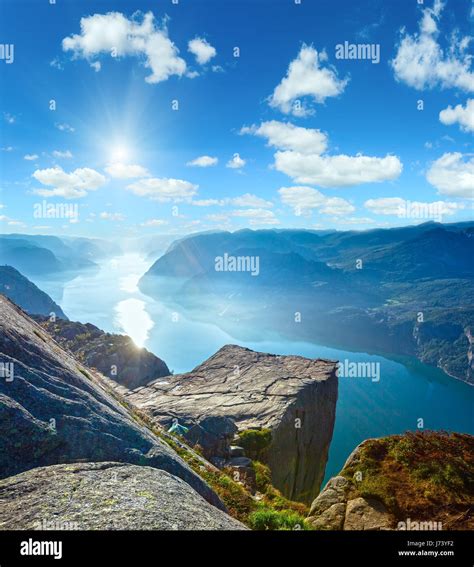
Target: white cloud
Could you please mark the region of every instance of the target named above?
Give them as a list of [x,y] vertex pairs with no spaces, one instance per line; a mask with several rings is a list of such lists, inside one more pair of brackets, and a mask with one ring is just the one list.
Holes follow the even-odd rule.
[[265,208],[269,208],[273,207],[273,203],[265,200],[253,194],[247,193],[244,195],[230,199],[230,203],[235,206],[242,207]]
[[430,202],[412,201],[397,197],[392,197],[388,198],[369,199],[364,204],[365,208],[375,214],[390,216],[396,216],[400,218],[423,220],[435,220],[441,223],[444,216],[452,216],[458,211],[466,208],[463,203],[456,202],[438,201]]
[[11,152],[15,149],[11,146],[5,146],[7,147],[3,147],[2,146],[1,151],[6,152]]
[[440,0],[435,0],[432,8],[425,8],[422,15],[419,32],[411,35],[402,30],[402,37],[395,57],[391,62],[396,79],[418,90],[439,86],[443,88],[458,88],[464,91],[474,91],[474,73],[470,70],[472,57],[469,52],[469,44],[472,38],[467,36],[462,38],[455,31],[450,38],[449,45],[445,51],[438,42],[439,31],[438,24],[444,6]]
[[281,122],[273,120],[261,123],[260,126],[253,125],[249,127],[243,127],[240,132],[242,134],[251,134],[266,138],[269,146],[276,147],[280,149],[298,151],[302,153],[315,154],[320,154],[326,151],[327,147],[327,135],[319,130],[295,126],[294,124]]
[[36,170],[32,175],[35,179],[44,185],[54,187],[51,189],[37,189],[33,192],[46,197],[53,196],[60,196],[66,198],[76,198],[85,197],[89,191],[95,190],[102,186],[106,183],[106,178],[98,172],[89,168],[79,168],[70,173],[66,173],[61,167],[57,167],[40,170]]
[[401,173],[403,167],[398,157],[388,155],[383,158],[366,156],[359,154],[355,156],[340,155],[332,156],[322,156],[315,154],[304,154],[300,152],[280,151],[275,154],[275,168],[293,178],[296,182],[314,184],[324,187],[345,187],[365,183],[381,182],[397,178]]
[[197,62],[201,65],[208,63],[217,53],[215,48],[211,45],[206,40],[202,38],[197,37],[188,43],[188,51],[195,55]]
[[4,113],[3,115],[5,120],[8,124],[12,124],[16,122],[16,117],[13,115],[9,113]]
[[462,130],[468,132],[474,132],[474,99],[467,99],[465,108],[460,104],[453,108],[450,105],[439,113],[439,118],[442,123],[446,125],[452,125],[458,123],[461,129]]
[[186,163],[187,166],[205,167],[209,167],[217,165],[218,161],[218,158],[205,155],[204,155]]
[[121,213],[119,213],[101,212],[99,216],[100,216],[101,219],[118,222],[116,221],[123,221],[125,220],[125,216]]
[[173,202],[187,201],[197,194],[198,186],[184,180],[169,178],[151,178],[147,179],[142,179],[132,184],[127,186],[128,190],[139,196],[148,197],[153,200],[164,202],[175,201]]
[[227,162],[226,167],[229,168],[234,169],[238,169],[243,168],[246,164],[246,160],[240,157],[239,153],[235,153],[232,158]]
[[304,45],[296,58],[290,64],[286,75],[275,89],[269,100],[270,107],[277,108],[287,115],[291,113],[297,116],[304,116],[312,112],[311,108],[305,107],[303,103],[299,105],[295,102],[301,97],[310,97],[317,103],[324,103],[326,98],[341,95],[349,79],[342,80],[338,78],[336,70],[332,67],[324,67],[320,64],[327,59],[326,55],[309,46]]
[[24,160],[31,161],[37,160],[40,157],[36,154],[27,154],[24,156]]
[[60,159],[70,159],[73,157],[72,153],[68,150],[64,151],[54,150],[53,152],[53,156]]
[[217,206],[215,205],[223,206],[226,202],[225,200],[209,199],[204,199],[200,200],[193,200],[190,204],[197,206],[207,207],[210,206]]
[[426,175],[427,180],[437,189],[439,193],[455,197],[474,198],[474,157],[469,157],[458,152],[444,154],[438,159],[432,163]]
[[280,221],[276,217],[273,212],[266,209],[260,209],[250,209],[236,210],[231,212],[230,215],[234,217],[246,218],[251,226],[264,225],[273,225],[280,224]]
[[71,51],[75,58],[83,58],[93,65],[95,58],[101,55],[110,55],[117,59],[127,56],[133,56],[142,59],[145,67],[151,70],[151,74],[144,79],[149,83],[157,83],[167,80],[171,75],[183,76],[186,71],[186,63],[179,55],[179,50],[169,38],[165,23],[160,28],[155,22],[152,11],[145,14],[137,12],[129,19],[120,12],[110,12],[106,14],[95,14],[91,16],[81,18],[81,33],[64,38],[62,44],[64,51]]
[[75,128],[66,123],[56,123],[55,125],[58,130],[63,131],[71,133],[75,132]]
[[147,169],[139,165],[127,164],[116,162],[117,163],[112,163],[105,167],[105,170],[112,178],[127,179],[145,177],[151,176]]
[[150,219],[141,224],[141,226],[148,227],[155,227],[164,225],[168,224],[168,221],[161,219]]
[[305,186],[294,186],[290,187],[283,187],[278,190],[282,203],[293,208],[295,215],[308,214],[314,209],[323,214],[338,215],[345,215],[353,212],[355,208],[351,203],[344,199],[336,197],[327,197],[317,190],[313,188]]

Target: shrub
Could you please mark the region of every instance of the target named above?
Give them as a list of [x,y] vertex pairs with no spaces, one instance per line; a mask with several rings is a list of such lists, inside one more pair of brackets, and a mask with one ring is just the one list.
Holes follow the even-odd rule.
[[239,443],[244,449],[247,455],[250,459],[260,461],[265,460],[266,452],[272,441],[271,432],[269,429],[260,429],[262,430],[249,429],[239,433]]

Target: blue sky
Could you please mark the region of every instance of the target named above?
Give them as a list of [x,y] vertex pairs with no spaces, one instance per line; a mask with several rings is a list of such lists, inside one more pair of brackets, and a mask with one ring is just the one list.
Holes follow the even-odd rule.
[[[92,236],[131,236],[158,233],[183,234],[200,230],[286,227],[358,229],[416,223],[432,219],[448,222],[473,219],[474,167],[472,136],[474,129],[474,74],[470,0],[427,1],[420,5],[414,0],[301,0],[246,0],[112,1],[42,1],[4,0],[0,9],[1,136],[0,147],[2,231]],[[356,59],[342,59],[339,47],[345,44],[355,50]],[[64,219],[64,209],[51,209],[55,205],[67,205],[73,217]]]

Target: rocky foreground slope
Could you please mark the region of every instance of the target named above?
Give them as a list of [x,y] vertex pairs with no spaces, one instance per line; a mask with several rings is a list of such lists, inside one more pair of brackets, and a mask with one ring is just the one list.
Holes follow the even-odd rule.
[[[280,356],[261,353],[228,344],[202,364],[189,373],[162,378],[129,392],[121,391],[128,401],[148,414],[155,423],[168,427],[175,421],[187,427],[198,427],[206,418],[220,418],[223,433],[231,435],[238,430],[237,444],[246,440],[255,457],[269,466],[272,473],[272,483],[289,499],[310,502],[318,492],[323,478],[334,425],[338,386],[335,361],[309,359],[298,356]],[[234,451],[235,458],[230,460],[231,465],[249,465],[249,459],[238,455],[238,446]],[[196,443],[202,444],[199,434]]]
[[105,390],[98,379],[56,343],[45,331],[5,297],[0,295],[0,478],[5,478],[37,467],[82,461],[115,461],[161,469],[181,479],[206,500],[218,508],[225,509],[220,499],[207,483],[186,464],[169,445],[151,431],[122,403]]
[[234,530],[243,528],[242,524],[207,502],[185,482],[178,477],[159,469],[122,463],[101,462],[56,465],[34,469],[0,481],[0,529],[10,529],[125,530]]
[[366,440],[353,451],[338,476],[331,478],[325,487],[312,504],[308,521],[315,530],[421,530],[474,529],[474,437],[466,434],[435,432],[418,432]]

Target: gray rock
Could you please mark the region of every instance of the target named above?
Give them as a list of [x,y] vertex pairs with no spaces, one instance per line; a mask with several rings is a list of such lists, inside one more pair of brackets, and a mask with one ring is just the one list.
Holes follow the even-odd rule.
[[32,468],[75,461],[116,461],[149,466],[162,469],[184,480],[208,501],[224,510],[222,502],[206,483],[163,441],[139,421],[123,402],[107,391],[99,376],[84,367],[52,340],[46,332],[6,298],[0,295],[0,363],[13,365],[14,378],[0,377],[0,479]]
[[166,385],[159,380],[127,393],[127,399],[141,409],[147,411],[156,423],[169,423],[170,418],[178,417],[181,422],[198,421],[204,417],[224,416],[229,418],[242,430],[253,428],[269,428],[272,433],[272,443],[267,453],[267,462],[271,469],[273,482],[288,498],[309,502],[317,495],[324,475],[328,451],[333,432],[338,386],[335,362],[318,359],[314,360],[297,356],[281,356],[255,352],[235,345],[228,345],[219,350],[215,355],[189,373],[169,377]]
[[252,460],[246,457],[234,457],[229,460],[230,466],[237,467],[250,467],[252,463]]
[[358,497],[347,502],[344,524],[343,529],[346,530],[388,530],[392,529],[393,519],[383,504],[378,500],[372,498],[368,499]]
[[308,518],[308,521],[315,530],[342,530],[343,528],[345,516],[346,504],[344,503],[335,503],[323,511],[317,516]]
[[343,503],[345,504],[347,492],[350,485],[349,481],[345,478],[341,476],[337,476],[330,479],[323,490],[313,502],[310,509],[310,516],[322,513],[333,505]]
[[231,445],[229,449],[230,455],[232,457],[245,457],[245,451],[242,447],[233,445]]
[[209,504],[183,480],[164,471],[145,466],[137,466],[120,463],[103,462],[68,464],[37,468],[0,481],[0,529],[7,530],[47,529],[90,530],[236,530],[247,529],[241,523]]

